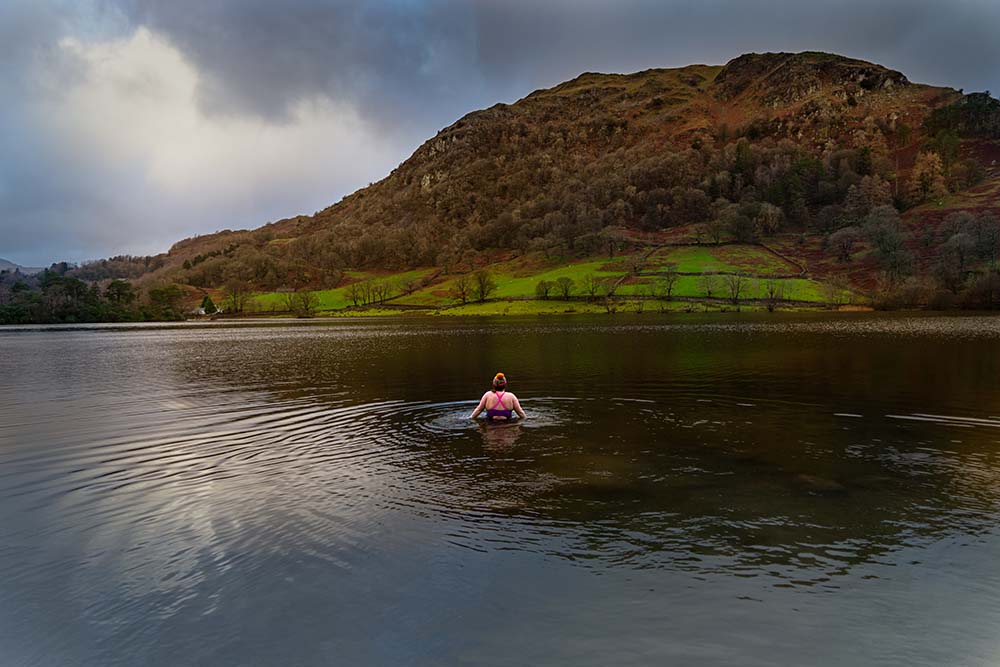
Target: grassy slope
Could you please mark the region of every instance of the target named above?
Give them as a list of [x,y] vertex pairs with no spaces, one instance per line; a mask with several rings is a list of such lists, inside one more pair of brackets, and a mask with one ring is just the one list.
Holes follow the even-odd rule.
[[575,263],[553,269],[537,274],[517,277],[511,276],[500,276],[497,281],[498,287],[495,296],[499,298],[526,296],[534,296],[537,284],[543,280],[554,282],[562,277],[568,277],[574,281],[578,291],[585,276],[592,274],[599,277],[620,277],[624,273],[602,270],[608,260],[595,260],[586,262]]
[[[602,277],[621,277],[624,273],[603,270],[608,260],[593,260],[584,262],[577,262],[555,267],[548,267],[543,270],[525,271],[508,263],[496,265],[489,267],[497,284],[497,289],[490,298],[500,299],[526,297],[534,298],[536,285],[543,280],[554,281],[561,277],[568,277],[574,280],[578,288],[584,276],[592,274]],[[451,305],[456,301],[451,295],[455,285],[455,279],[451,278],[395,300],[399,304],[437,307]]]
[[[457,305],[453,292],[456,277],[439,280],[409,295],[400,295],[400,289],[395,290],[389,304],[421,307],[455,315],[553,314],[569,312],[605,312],[604,305],[578,300],[562,301],[553,293],[549,300],[536,299],[535,287],[542,280],[555,281],[564,276],[574,280],[573,295],[583,296],[582,283],[587,274],[607,278],[625,278],[626,257],[617,257],[613,262],[603,258],[558,265],[531,263],[520,260],[495,264],[489,267],[498,286],[488,302]],[[743,271],[754,275],[746,281],[742,296],[744,300],[761,299],[764,282],[772,275],[788,275],[799,271],[794,265],[757,246],[729,245],[661,248],[649,256],[646,271],[657,271],[670,262],[682,273],[723,272]],[[779,281],[784,288],[784,299],[820,304],[826,301],[821,282],[805,278],[784,278]],[[619,287],[617,293],[623,302],[618,309],[636,310],[640,307],[628,297],[648,295],[652,284],[661,278],[654,275],[627,278]],[[323,313],[336,313],[353,305],[348,298],[349,285],[334,289],[318,291],[319,303],[317,310]],[[357,272],[347,274],[352,281],[381,280],[398,286],[408,280],[429,278],[435,269],[423,269],[386,275]],[[673,296],[700,299],[708,296],[701,275],[681,275],[674,286]],[[260,312],[285,310],[284,293],[273,292],[255,295],[253,310]],[[729,298],[725,275],[714,276],[711,296],[716,299]],[[684,309],[690,307],[684,302],[663,303],[647,301],[645,309],[651,311]],[[378,309],[379,313],[399,313],[399,310]]]
[[[349,285],[333,289],[316,291],[319,301],[317,308],[320,311],[330,311],[342,309],[353,305],[348,296]],[[347,276],[354,282],[369,280],[387,280],[394,283],[402,283],[408,280],[421,279],[433,273],[434,269],[419,269],[396,274],[378,275],[371,273],[351,271]],[[285,302],[285,293],[275,292],[258,294],[254,296],[254,309],[258,311],[281,311],[287,309]]]
[[[790,278],[777,280],[783,289],[783,297],[787,300],[821,303],[825,302],[820,283],[810,279]],[[699,276],[680,276],[674,286],[673,295],[678,297],[695,298],[703,298],[707,296],[706,290]],[[642,295],[656,278],[652,277],[643,277],[634,282],[620,286],[617,293],[621,295]],[[762,297],[761,291],[764,278],[752,278],[747,280],[742,292],[741,299],[754,299]],[[716,276],[712,290],[712,298],[728,298],[729,293],[724,277]]]

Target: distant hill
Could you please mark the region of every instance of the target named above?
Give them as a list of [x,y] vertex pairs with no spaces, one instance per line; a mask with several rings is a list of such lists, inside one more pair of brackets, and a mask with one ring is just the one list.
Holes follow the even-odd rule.
[[10,271],[19,270],[22,274],[31,275],[41,272],[44,269],[33,267],[24,267],[7,260],[0,258],[0,271],[8,270]]
[[[541,263],[648,251],[665,243],[767,244],[814,279],[839,279],[855,289],[871,289],[886,273],[894,279],[934,269],[959,224],[950,212],[1000,213],[1000,103],[986,95],[912,83],[901,73],[875,64],[823,52],[744,54],[723,66],[699,65],[626,74],[587,73],[549,89],[535,91],[515,103],[472,112],[436,134],[382,180],[313,215],[292,217],[249,231],[224,231],[181,241],[155,258],[125,258],[82,273],[100,279],[117,273],[148,285],[172,282],[207,290],[237,281],[259,292],[298,287],[329,288],[351,281],[351,270],[397,271],[436,266],[441,277],[499,261],[532,257]],[[887,206],[904,212],[902,232],[887,212]],[[880,226],[895,230],[888,246]]]

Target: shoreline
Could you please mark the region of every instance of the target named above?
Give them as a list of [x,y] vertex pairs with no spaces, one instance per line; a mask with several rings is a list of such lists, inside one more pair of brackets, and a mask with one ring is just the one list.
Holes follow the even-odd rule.
[[[335,319],[355,317],[411,317],[416,316],[445,317],[522,316],[558,316],[634,314],[674,314],[771,312],[776,313],[817,312],[875,312],[871,306],[856,304],[846,304],[834,306],[805,302],[784,302],[770,309],[762,302],[744,302],[737,305],[720,301],[675,300],[671,301],[625,300],[616,302],[609,307],[600,302],[510,299],[452,305],[445,307],[400,306],[389,304],[354,307],[332,310],[320,310],[310,316],[302,316],[286,311],[262,311],[187,318],[191,320],[297,319],[307,320],[320,318]],[[929,312],[916,308],[914,312]]]
[[[63,332],[96,330],[215,329],[254,327],[284,327],[376,323],[386,324],[407,322],[426,324],[437,321],[457,324],[463,321],[497,322],[509,319],[511,323],[571,322],[573,318],[565,317],[560,313],[550,315],[522,314],[465,315],[449,317],[422,312],[367,312],[303,318],[290,316],[247,315],[238,317],[214,318],[203,317],[172,321],[108,322],[0,325],[0,335],[39,332]],[[1000,311],[974,310],[896,310],[892,311],[858,310],[787,309],[769,312],[763,309],[744,309],[737,311],[675,311],[662,313],[655,311],[640,313],[628,311],[620,312],[611,317],[604,313],[572,313],[588,325],[638,324],[654,326],[660,324],[699,326],[716,319],[721,323],[736,324],[742,320],[748,323],[812,321],[823,320],[854,322],[899,318],[954,319],[1000,317]]]

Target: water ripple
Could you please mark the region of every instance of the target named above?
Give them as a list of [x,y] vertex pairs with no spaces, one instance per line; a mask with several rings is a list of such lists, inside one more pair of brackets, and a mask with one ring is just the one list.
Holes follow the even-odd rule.
[[[880,604],[910,609],[921,603],[906,579],[920,566],[927,580],[949,569],[959,553],[979,553],[967,564],[977,574],[963,591],[982,602],[997,579],[992,563],[1000,522],[1000,395],[995,318],[798,321],[695,321],[643,317],[593,325],[525,323],[512,330],[479,321],[448,326],[391,323],[194,329],[190,327],[0,333],[0,374],[17,380],[0,387],[0,589],[0,638],[24,637],[25,653],[55,627],[71,663],[112,664],[107,646],[126,647],[128,655],[170,660],[155,647],[182,647],[195,663],[227,662],[197,630],[207,626],[223,651],[235,645],[222,637],[247,635],[222,619],[263,617],[288,636],[313,640],[332,631],[307,619],[332,618],[360,638],[370,626],[402,628],[433,606],[518,604],[535,592],[571,597],[582,609],[602,578],[614,584],[600,591],[627,609],[654,587],[670,588],[670,601],[712,616],[728,612],[736,601],[779,600],[778,608],[898,585]],[[529,419],[494,425],[468,420],[478,392],[470,378],[488,378],[500,367],[510,372]],[[255,628],[287,653],[295,646],[268,633],[268,626]],[[352,612],[379,618],[375,625],[353,626]],[[314,614],[292,614],[308,601]]]

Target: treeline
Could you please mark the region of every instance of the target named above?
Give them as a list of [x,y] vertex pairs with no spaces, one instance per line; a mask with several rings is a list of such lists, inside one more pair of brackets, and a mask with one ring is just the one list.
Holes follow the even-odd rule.
[[63,262],[52,265],[51,270],[61,275],[68,274],[74,277],[87,282],[102,281],[110,279],[120,279],[133,280],[145,274],[157,270],[166,264],[166,258],[162,256],[141,256],[122,255],[109,258],[86,262],[76,265]]
[[399,279],[372,279],[354,282],[346,287],[346,298],[354,306],[364,306],[376,304],[383,304],[388,300],[399,296],[412,294],[413,292],[430,284],[436,274],[429,274],[420,276],[410,276]]
[[972,93],[965,96],[955,104],[933,111],[927,122],[927,126],[933,131],[947,130],[966,136],[975,136],[1000,140],[1000,100],[992,98],[988,91],[983,93]]
[[[886,237],[880,240],[887,247],[879,249],[885,270],[880,274],[873,295],[874,306],[882,308],[893,308],[925,305],[938,309],[959,308],[992,309],[1000,306],[1000,220],[991,213],[976,214],[962,211],[948,215],[938,227],[927,226],[915,237],[901,231],[897,220],[885,228]],[[934,249],[932,259],[917,266],[909,249],[914,245]]]
[[[786,298],[785,281],[779,278],[768,278],[754,277],[742,270],[724,274],[704,273],[698,277],[698,284],[704,298],[710,300],[723,300],[738,308],[743,303],[753,301],[762,303],[768,311],[774,311]],[[536,284],[535,295],[542,300],[582,298],[589,302],[603,302],[611,313],[615,308],[616,292],[621,282],[621,278],[588,274],[582,277],[579,284],[572,278],[564,276],[554,281],[542,280]],[[680,277],[675,264],[666,265],[654,280],[640,286],[624,298],[635,300],[640,313],[643,307],[642,300],[646,299],[664,302],[674,299],[674,290]],[[832,283],[825,287],[827,304],[837,305],[852,297],[843,285]]]
[[182,268],[171,277],[176,282],[206,288],[245,283],[260,291],[271,291],[284,287],[308,285],[320,289],[330,289],[339,286],[346,274],[340,259],[326,254],[319,240],[313,237],[304,237],[285,244],[272,244],[272,234],[251,234],[244,242],[229,244],[223,250],[205,252],[183,262]]
[[184,319],[180,304],[185,292],[175,285],[150,289],[143,299],[130,282],[118,279],[110,281],[103,289],[95,282],[89,284],[78,278],[49,269],[28,280],[19,274],[15,275],[10,272],[0,272],[0,324],[92,323],[97,322],[163,321]]

